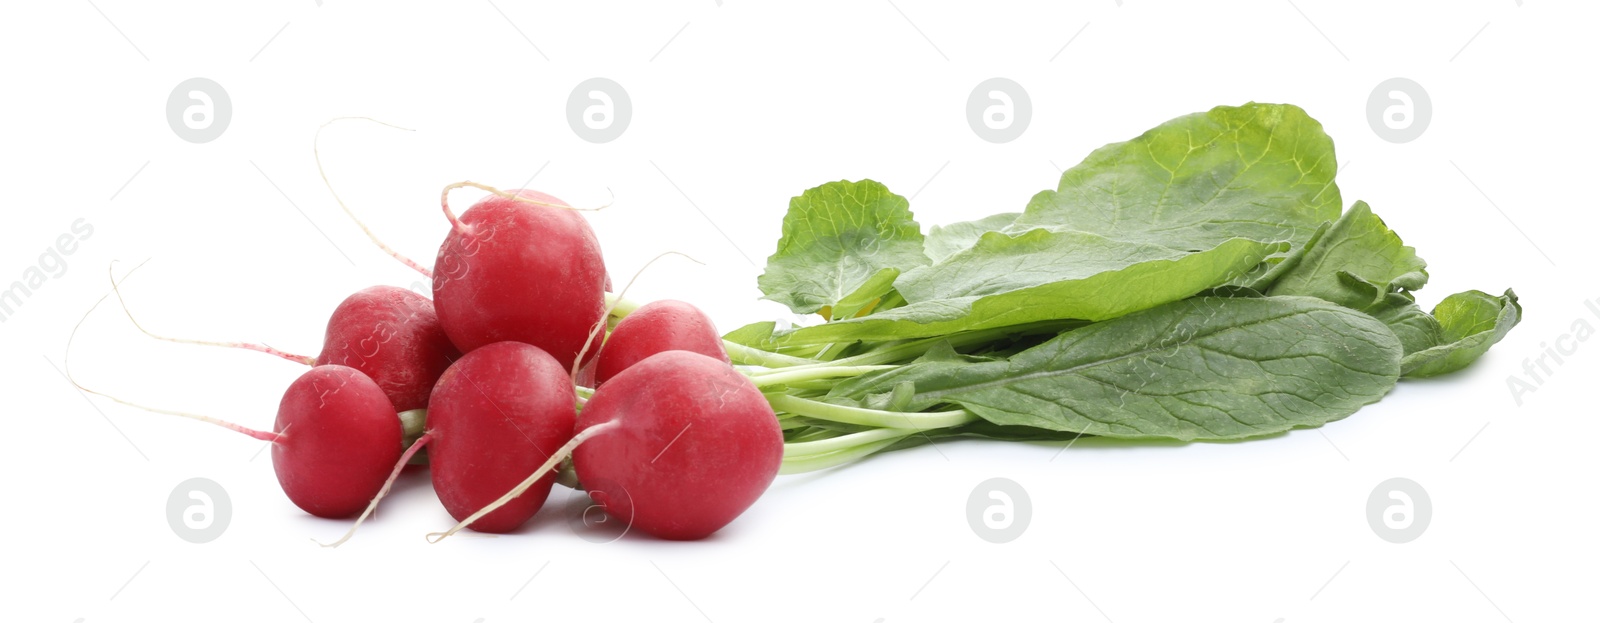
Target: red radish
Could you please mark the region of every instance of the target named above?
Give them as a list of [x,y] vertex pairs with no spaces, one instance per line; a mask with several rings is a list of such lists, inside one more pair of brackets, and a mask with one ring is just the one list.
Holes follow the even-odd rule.
[[294,504],[312,515],[327,518],[345,518],[360,512],[385,484],[385,476],[401,454],[402,427],[396,412],[376,384],[355,369],[343,366],[318,366],[307,371],[292,384],[283,396],[273,432],[260,431],[208,416],[148,407],[85,387],[72,378],[69,363],[67,373],[75,386],[82,390],[142,410],[200,420],[273,444],[273,465],[281,488]]
[[667,351],[652,356],[623,371],[595,391],[579,416],[577,434],[516,488],[446,532],[429,535],[435,542],[512,500],[571,454],[579,480],[589,487],[591,496],[612,516],[641,531],[662,538],[682,540],[705,538],[741,515],[775,479],[783,457],[783,437],[774,412],[754,382],[722,361],[687,351]]
[[81,390],[139,409],[205,421],[273,444],[273,465],[281,488],[294,504],[312,515],[332,519],[350,517],[361,511],[383,486],[392,465],[401,457],[402,427],[395,411],[375,383],[353,368],[329,365],[312,368],[292,383],[282,399],[273,432],[261,431],[211,417],[143,406],[73,383]]
[[293,503],[312,515],[328,518],[350,517],[362,511],[381,489],[390,470],[402,454],[402,427],[392,404],[377,383],[354,368],[337,365],[320,365],[306,372],[289,386],[280,404],[275,427],[277,434],[272,450],[274,468],[281,487]]
[[[361,511],[385,483],[385,476],[401,454],[404,430],[398,412],[378,384],[357,369],[339,365],[314,366],[291,383],[281,399],[273,432],[260,431],[208,416],[148,407],[82,386],[73,376],[70,361],[71,347],[80,326],[107,297],[102,297],[79,321],[70,334],[64,364],[69,381],[80,390],[99,395],[128,406],[152,412],[190,418],[217,425],[273,444],[273,465],[281,487],[293,503],[312,515],[328,518],[345,518]],[[114,289],[120,285],[113,275],[111,282]]]
[[390,399],[396,412],[426,408],[428,395],[436,379],[460,355],[441,328],[431,300],[407,289],[384,285],[370,287],[352,294],[339,304],[329,318],[322,351],[316,358],[288,353],[268,346],[241,342],[212,342],[162,336],[146,330],[128,309],[117,282],[113,279],[113,289],[133,325],[150,337],[172,342],[238,348],[266,353],[295,362],[313,366],[328,364],[344,365],[358,369],[376,382]]
[[698,539],[710,535],[743,513],[775,479],[783,456],[783,437],[773,409],[751,380],[722,361],[688,351],[668,351],[651,356],[609,379],[586,405],[578,423],[580,432],[615,425],[608,434],[600,434],[574,450],[573,461],[580,482],[606,483],[616,491],[595,490],[591,495],[609,514],[648,534],[670,539]]
[[[572,438],[575,427],[577,397],[566,369],[551,356],[537,347],[517,342],[501,342],[481,347],[465,355],[445,372],[432,393],[427,421],[432,444],[429,450],[433,484],[441,502],[454,518],[461,521],[514,487]],[[478,532],[501,533],[515,530],[538,511],[547,497],[556,476],[551,473],[531,485],[520,497],[470,522],[470,527]]]
[[330,317],[322,351],[315,360],[317,365],[346,365],[362,371],[372,378],[392,401],[397,412],[428,407],[429,394],[438,378],[460,355],[440,325],[432,302],[421,295],[403,288],[380,285],[364,289],[344,299]]
[[673,350],[680,350],[694,352],[728,363],[729,359],[719,334],[708,316],[692,304],[674,300],[661,300],[642,305],[618,323],[602,347],[594,365],[596,383],[603,383],[623,370],[656,353]]
[[[439,320],[452,341],[463,353],[499,341],[517,341],[540,347],[570,370],[581,349],[589,343],[590,329],[603,319],[605,270],[598,241],[583,216],[554,197],[533,190],[517,190],[484,198],[457,218],[443,196],[441,202],[452,227],[439,250],[433,275],[433,293]],[[445,188],[446,196],[452,188],[476,184],[462,183]]]

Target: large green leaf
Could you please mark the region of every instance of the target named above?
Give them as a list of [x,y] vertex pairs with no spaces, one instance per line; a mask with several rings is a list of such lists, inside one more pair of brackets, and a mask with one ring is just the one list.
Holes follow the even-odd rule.
[[1402,363],[1403,374],[1408,377],[1429,377],[1455,371],[1465,367],[1480,357],[1520,322],[1522,309],[1515,293],[1509,289],[1499,297],[1475,290],[1458,293],[1447,297],[1434,308],[1433,315],[1440,328],[1438,345],[1406,355]]
[[915,411],[947,403],[963,406],[991,423],[1115,437],[1223,440],[1266,435],[1340,419],[1387,394],[1400,372],[1401,346],[1388,327],[1363,313],[1310,297],[1226,298],[1200,296],[1074,330],[1003,361],[988,363],[928,361],[852,379],[836,387],[830,398],[874,404],[890,389],[909,382],[915,390],[901,406]]
[[925,251],[931,260],[939,262],[959,251],[969,248],[975,244],[982,235],[988,232],[1004,230],[1019,217],[1020,213],[1001,213],[973,221],[960,222],[943,226],[934,225],[925,239]]
[[1318,122],[1293,105],[1251,103],[1240,107],[1225,106],[1171,120],[1131,140],[1102,147],[1061,176],[1057,190],[1038,193],[1011,229],[1016,230],[1045,226],[1097,233],[1116,239],[1154,243],[1178,249],[1210,249],[1231,238],[1290,242],[1297,248],[1324,222],[1338,219],[1342,204],[1334,178],[1336,166],[1333,144]]
[[767,298],[783,304],[800,314],[813,313],[845,301],[870,301],[888,293],[898,272],[930,263],[923,250],[923,236],[906,199],[889,191],[885,186],[872,180],[831,182],[804,192],[801,196],[792,198],[782,226],[783,232],[776,252],[768,258],[765,271],[758,279],[758,285]]
[[1229,240],[1203,252],[1182,252],[1160,246],[1119,241],[1088,233],[1035,229],[1013,237],[996,231],[983,235],[975,246],[947,258],[944,262],[903,275],[895,287],[910,304],[867,316],[803,328],[772,337],[777,343],[789,345],[906,339],[1061,319],[1103,320],[1184,298],[1232,279],[1287,245],[1240,239]]
[[1360,310],[1370,310],[1380,305],[1392,290],[1418,290],[1427,282],[1426,263],[1373,213],[1365,202],[1358,201],[1318,240],[1290,270],[1281,275],[1265,293],[1272,295],[1293,295],[1312,296]]

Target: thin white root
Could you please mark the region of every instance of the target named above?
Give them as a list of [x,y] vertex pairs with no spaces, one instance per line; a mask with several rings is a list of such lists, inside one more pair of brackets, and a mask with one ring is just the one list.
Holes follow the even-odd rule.
[[541,478],[557,467],[571,454],[574,449],[592,437],[605,432],[618,425],[616,420],[585,428],[560,448],[536,471],[503,496],[463,520],[445,532],[429,533],[426,538],[431,543],[437,543],[465,528],[472,523],[521,495]]
[[[271,355],[293,362],[315,367],[316,363],[315,358],[286,352],[266,345],[243,342],[226,342],[197,340],[160,335],[145,329],[136,319],[129,308],[120,290],[120,285],[113,272],[116,263],[114,260],[108,268],[112,289],[122,309],[129,320],[138,330],[147,336],[159,340],[183,344],[243,349]],[[149,259],[130,270],[124,279],[134,271],[149,261]]]
[[432,438],[432,433],[428,432],[419,437],[407,450],[398,461],[394,469],[378,493],[371,501],[369,505],[342,537],[331,543],[322,543],[313,539],[313,541],[324,547],[337,547],[352,538],[361,524],[375,511],[379,503],[391,490],[392,486],[414,455],[426,445]]
[[[107,294],[103,296],[92,306],[74,326],[69,336],[64,355],[63,362],[64,373],[72,384],[81,391],[103,397],[123,405],[154,413],[189,418],[219,426],[263,441],[274,442],[282,441],[287,430],[280,432],[259,431],[210,416],[150,407],[128,401],[87,387],[76,380],[72,372],[70,357],[75,337],[81,326],[94,311],[111,295]],[[142,263],[124,275],[125,279],[144,264]],[[113,277],[113,287],[118,283]]]
[[363,116],[347,116],[332,119],[319,126],[314,137],[313,151],[319,174],[330,193],[349,218],[362,230],[373,243],[392,257],[430,279],[432,278],[432,270],[399,253],[379,239],[363,221],[359,219],[345,203],[331,184],[320,157],[320,137],[324,129],[337,122],[351,120],[364,120],[388,127],[410,132],[415,130]]
[[582,366],[584,358],[599,334],[604,330],[612,313],[625,299],[625,295],[641,275],[657,261],[669,255],[677,255],[704,267],[704,263],[684,253],[673,251],[667,251],[656,256],[650,260],[636,272],[605,308],[599,320],[591,329],[583,346],[574,360],[570,375],[575,385]]

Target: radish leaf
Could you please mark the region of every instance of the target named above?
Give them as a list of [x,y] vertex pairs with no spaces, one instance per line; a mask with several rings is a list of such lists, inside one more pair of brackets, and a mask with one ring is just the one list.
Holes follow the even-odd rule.
[[1459,370],[1480,357],[1520,322],[1522,309],[1515,293],[1509,289],[1499,298],[1474,289],[1448,296],[1434,308],[1433,315],[1440,327],[1439,344],[1421,351],[1407,354],[1401,365],[1406,377],[1429,377]]
[[1392,290],[1419,290],[1427,281],[1426,263],[1373,213],[1365,202],[1357,201],[1315,244],[1310,246],[1299,262],[1279,278],[1265,293],[1272,295],[1296,295],[1313,296],[1359,310],[1370,310],[1380,305]]
[[879,341],[938,336],[957,332],[1064,319],[1103,320],[1191,296],[1232,279],[1288,245],[1233,238],[1207,251],[1187,253],[1156,245],[1123,242],[1088,233],[1037,229],[1012,237],[1000,232],[985,233],[976,245],[935,265],[903,274],[895,286],[910,304],[867,316],[802,328],[772,337],[780,344],[791,345],[860,341]]
[[1238,107],[1223,106],[1169,121],[1129,141],[1103,146],[1061,176],[1057,190],[1037,193],[1012,228],[1051,227],[1098,233],[1112,238],[1154,243],[1178,249],[1208,249],[1236,236],[1261,241],[1290,241],[1298,249],[1323,222],[1337,220],[1343,205],[1334,178],[1336,166],[1333,144],[1320,125],[1297,106],[1253,103]]
[[935,262],[941,261],[957,252],[972,247],[984,233],[1004,230],[1019,217],[1020,213],[1001,213],[973,221],[960,222],[944,226],[933,226],[925,239],[926,254]]
[[1400,372],[1401,346],[1392,332],[1371,316],[1318,299],[1303,297],[1231,298],[1199,296],[1067,332],[1004,361],[977,364],[948,361],[927,361],[859,377],[836,386],[829,398],[874,404],[885,390],[910,381],[916,390],[908,408],[923,409],[942,404],[960,405],[991,423],[1123,438],[1165,438],[1181,440],[1227,440],[1267,435],[1341,419],[1384,396],[1394,386]]
[[[765,298],[784,304],[798,314],[819,312],[846,300],[869,302],[888,293],[896,273],[930,263],[923,250],[923,236],[906,199],[889,191],[884,185],[871,180],[831,182],[805,191],[802,195],[791,199],[776,252],[768,258],[765,271],[757,280]],[[867,285],[871,291],[860,291]]]

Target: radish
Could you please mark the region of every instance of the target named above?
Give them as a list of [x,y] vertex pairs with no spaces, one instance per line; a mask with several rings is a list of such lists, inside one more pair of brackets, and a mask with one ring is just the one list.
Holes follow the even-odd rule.
[[[517,484],[574,436],[577,397],[567,371],[551,356],[537,347],[517,342],[500,342],[472,350],[444,372],[433,392],[427,419],[432,480],[439,499],[454,518],[463,520]],[[556,477],[551,473],[527,488],[522,496],[472,521],[469,527],[479,532],[504,533],[517,529],[541,508]]]
[[596,383],[603,383],[623,370],[656,353],[673,350],[680,350],[694,352],[728,363],[729,358],[719,334],[708,316],[692,304],[674,300],[661,300],[642,305],[618,323],[602,347],[594,364]]
[[[606,273],[598,241],[584,218],[568,205],[546,194],[530,190],[502,192],[467,181],[446,187],[440,201],[452,228],[439,249],[433,276],[433,295],[440,323],[456,347],[465,352],[499,341],[517,341],[537,346],[555,358],[563,368],[572,369],[578,354],[590,341],[591,328],[604,319]],[[457,218],[448,205],[448,191],[467,185],[497,193],[478,202]]]
[[142,332],[151,337],[172,342],[237,348],[266,353],[294,362],[312,366],[331,364],[353,367],[370,377],[386,394],[397,412],[425,408],[434,382],[459,354],[439,324],[431,300],[407,289],[384,285],[373,286],[354,293],[341,302],[329,317],[322,352],[315,358],[286,352],[269,346],[242,342],[213,342],[163,336],[147,331],[128,309],[117,282],[112,279],[113,290],[131,322]]
[[460,354],[441,327],[433,305],[426,297],[406,289],[387,285],[365,288],[345,299],[335,310],[329,320],[322,350],[314,365],[336,364],[349,366],[364,372],[383,389],[398,411],[427,408],[429,395],[436,381]]
[[294,504],[314,516],[334,519],[352,516],[361,511],[385,484],[386,475],[401,454],[403,430],[400,418],[378,385],[359,371],[346,366],[326,365],[311,368],[290,385],[281,400],[273,431],[261,431],[208,416],[142,406],[83,386],[71,375],[69,338],[69,359],[65,365],[68,378],[79,389],[141,410],[199,420],[272,443],[272,461],[281,488]]
[[[98,300],[75,326],[69,336],[64,367],[69,381],[78,389],[142,410],[204,421],[273,444],[273,466],[281,488],[295,505],[316,517],[341,518],[357,514],[382,489],[387,489],[386,475],[396,460],[408,460],[422,444],[416,444],[402,456],[403,441],[414,419],[400,415],[384,390],[364,372],[348,366],[330,364],[316,365],[296,379],[282,395],[273,431],[261,431],[213,417],[144,406],[84,386],[73,376],[70,357],[77,330],[109,295]],[[111,281],[114,292],[120,284],[113,274]]]
[[661,538],[683,540],[705,538],[741,515],[775,479],[783,456],[783,437],[774,412],[754,382],[722,361],[686,350],[657,353],[617,374],[595,392],[578,417],[578,433],[522,483],[446,532],[428,535],[435,543],[519,497],[571,453],[578,478],[607,513],[636,529]]
[[282,489],[297,506],[317,517],[344,518],[362,511],[385,484],[386,478],[402,453],[402,426],[393,405],[378,384],[355,368],[332,364],[313,367],[291,384],[281,401],[274,430],[272,454],[274,469]]

